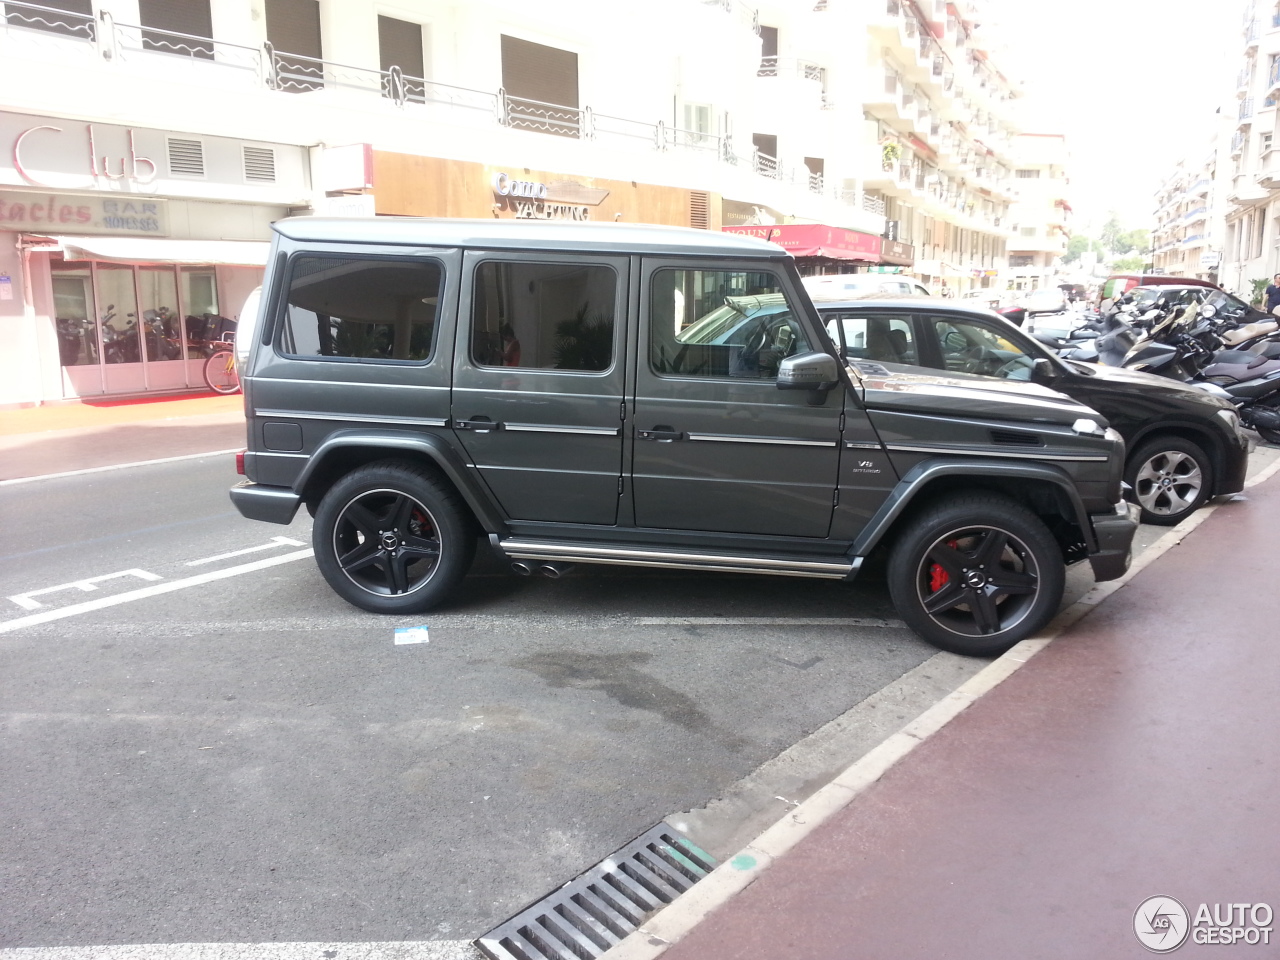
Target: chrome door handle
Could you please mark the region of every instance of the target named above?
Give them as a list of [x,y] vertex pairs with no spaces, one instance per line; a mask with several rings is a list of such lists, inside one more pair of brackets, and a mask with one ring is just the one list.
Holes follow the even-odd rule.
[[637,430],[637,439],[663,442],[671,442],[684,439],[684,435],[682,431],[675,430],[666,425],[657,425],[649,430]]
[[502,424],[484,416],[477,416],[470,419],[459,419],[452,422],[453,428],[459,430],[470,430],[479,433],[486,433],[501,429]]

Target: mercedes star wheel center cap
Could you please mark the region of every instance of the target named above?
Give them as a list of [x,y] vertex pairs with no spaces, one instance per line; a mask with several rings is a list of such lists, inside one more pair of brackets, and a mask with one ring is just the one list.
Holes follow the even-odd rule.
[[380,542],[383,549],[388,551],[395,550],[399,545],[399,537],[393,532],[388,531],[381,534]]

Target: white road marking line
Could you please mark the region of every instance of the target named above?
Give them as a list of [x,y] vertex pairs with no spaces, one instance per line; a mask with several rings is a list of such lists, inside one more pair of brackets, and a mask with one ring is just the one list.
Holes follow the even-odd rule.
[[442,941],[311,943],[300,942],[244,943],[191,943],[15,948],[0,949],[0,960],[315,960],[327,956],[353,960],[483,960],[482,955],[467,941]]
[[134,576],[145,581],[154,581],[164,579],[159,575],[135,568],[31,591],[7,598],[24,609],[33,610],[45,605],[31,598],[73,588],[86,592],[96,591],[100,582],[125,576]]
[[185,566],[194,566],[206,564],[247,554],[276,548],[280,544],[296,546],[306,546],[303,542],[282,536],[272,537],[272,542],[261,545],[187,562]]
[[0,486],[23,484],[37,481],[90,474],[107,471],[205,458],[235,454],[245,448],[239,447],[231,449],[148,460],[83,469],[36,476],[0,480]]
[[896,619],[868,618],[777,617],[747,617],[737,618],[715,617],[643,617],[633,619],[636,626],[669,626],[692,625],[721,626],[844,626],[890,628],[905,629],[905,622]]
[[172,580],[120,594],[93,600],[12,620],[0,622],[0,633],[7,633],[21,628],[45,623],[171,592],[206,583],[228,578],[313,556],[313,549],[307,549],[218,570],[199,574],[179,580]]

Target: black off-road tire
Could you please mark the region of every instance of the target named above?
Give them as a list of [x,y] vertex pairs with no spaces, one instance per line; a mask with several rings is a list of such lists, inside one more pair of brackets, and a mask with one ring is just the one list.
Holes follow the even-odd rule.
[[1043,522],[1026,507],[998,493],[973,492],[942,499],[928,506],[899,532],[891,548],[887,579],[892,599],[903,620],[924,639],[943,650],[970,656],[996,656],[1041,629],[1058,610],[1065,585],[1065,566],[1061,549]]
[[1174,525],[1189,516],[1207,501],[1214,481],[1212,462],[1202,448],[1193,442],[1177,436],[1164,436],[1145,441],[1130,454],[1126,463],[1125,480],[1132,490],[1131,499],[1141,507],[1141,520],[1145,523],[1168,526]]
[[388,614],[416,613],[428,610],[447,598],[466,574],[474,556],[477,533],[473,519],[464,502],[453,489],[423,468],[400,461],[380,461],[357,469],[338,480],[324,496],[315,512],[312,538],[318,568],[333,590],[353,605],[372,612]]

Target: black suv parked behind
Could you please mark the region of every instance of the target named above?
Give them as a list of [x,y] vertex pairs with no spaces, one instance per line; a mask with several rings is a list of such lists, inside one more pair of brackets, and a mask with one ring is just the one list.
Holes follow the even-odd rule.
[[[1035,383],[1059,391],[1100,412],[1125,439],[1129,453],[1124,474],[1146,522],[1169,526],[1182,520],[1211,497],[1241,491],[1245,478],[1250,443],[1231,404],[1181,382],[1121,368],[1062,360],[1033,337],[986,310],[960,307],[939,299],[817,301],[818,311],[836,336],[843,330],[850,359],[869,358],[889,365],[889,369],[930,368],[966,382],[998,380]],[[1220,297],[1227,295],[1209,288],[1189,288]]]
[[766,242],[699,231],[619,225],[304,218],[278,222],[256,328],[243,373],[249,444],[233,502],[249,518],[288,524],[302,503],[313,513],[316,562],[331,587],[357,607],[398,615],[425,610],[445,598],[468,570],[478,535],[485,535],[518,571],[586,562],[851,580],[874,549],[887,548],[890,595],[908,625],[940,647],[970,654],[997,653],[1043,626],[1061,602],[1065,565],[1089,558],[1097,580],[1116,578],[1126,569],[1137,518],[1120,497],[1124,442],[1094,411],[1041,386],[960,379],[842,361],[802,288],[791,257]]

